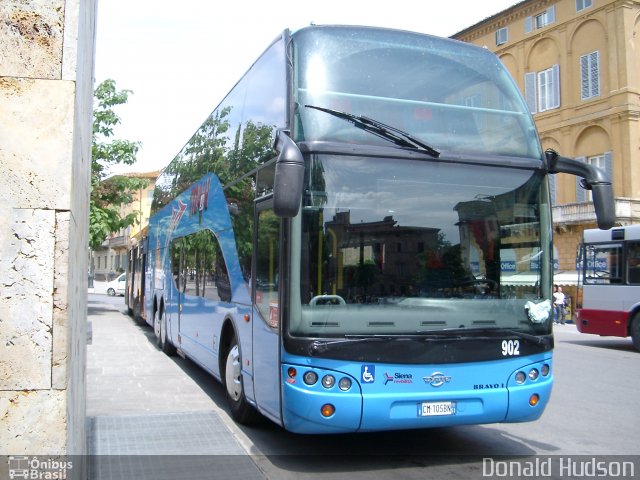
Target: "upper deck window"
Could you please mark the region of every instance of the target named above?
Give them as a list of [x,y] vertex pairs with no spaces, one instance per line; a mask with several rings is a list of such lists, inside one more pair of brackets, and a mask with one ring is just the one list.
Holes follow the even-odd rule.
[[540,157],[540,149],[533,124],[519,90],[498,58],[487,50],[451,40],[406,32],[362,27],[310,27],[293,34],[294,92],[297,118],[293,125],[296,140],[321,140],[380,145],[388,145],[384,141],[341,120],[304,106],[312,105],[369,117],[408,133],[441,151]]

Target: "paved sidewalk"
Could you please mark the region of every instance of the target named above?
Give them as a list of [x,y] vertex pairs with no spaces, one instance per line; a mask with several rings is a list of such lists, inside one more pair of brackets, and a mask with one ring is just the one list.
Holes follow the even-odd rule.
[[248,441],[234,433],[229,426],[231,421],[221,405],[215,403],[223,391],[214,379],[190,362],[179,357],[169,358],[156,348],[152,329],[135,321],[125,314],[124,300],[121,306],[101,302],[98,295],[89,295],[88,316],[92,329],[92,344],[87,346],[87,419],[90,480],[127,479],[229,478],[233,476],[245,479],[265,479],[243,446]]

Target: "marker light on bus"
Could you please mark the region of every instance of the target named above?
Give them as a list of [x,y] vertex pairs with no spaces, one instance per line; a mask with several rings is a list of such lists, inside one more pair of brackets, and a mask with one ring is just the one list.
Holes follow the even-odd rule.
[[295,378],[297,374],[297,372],[295,368],[293,367],[289,367],[287,371],[288,376],[291,378]]
[[537,394],[532,394],[529,400],[529,404],[532,406],[536,406],[538,404],[539,400],[539,395]]
[[306,371],[303,377],[303,379],[304,383],[308,385],[314,385],[317,381],[318,380],[318,376],[315,372],[311,371]]
[[528,375],[529,379],[533,381],[534,381],[538,378],[539,374],[539,372],[536,368],[532,368],[529,372]]
[[344,378],[341,378],[338,385],[339,385],[340,390],[344,391],[348,391],[351,387],[352,383],[350,379],[346,377],[342,377]]
[[323,417],[327,418],[332,416],[335,412],[335,407],[331,404],[326,404],[321,407],[321,413]]
[[335,378],[331,375],[325,375],[322,379],[322,384],[326,389],[332,388],[335,384]]

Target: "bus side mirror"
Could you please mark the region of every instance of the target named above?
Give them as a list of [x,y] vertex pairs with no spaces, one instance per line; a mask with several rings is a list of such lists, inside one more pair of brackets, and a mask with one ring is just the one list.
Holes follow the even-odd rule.
[[592,191],[593,202],[597,220],[598,227],[604,230],[612,228],[615,222],[615,204],[613,196],[613,190],[611,182],[603,170],[592,165],[573,159],[560,156],[555,150],[550,149],[545,152],[549,173],[569,173],[580,177],[583,179],[581,183],[583,187]]
[[274,207],[274,212],[278,217],[289,218],[297,215],[301,202],[304,177],[304,162],[302,154],[298,147],[288,135],[288,131],[280,130],[277,135],[274,148],[279,152],[275,167],[275,174],[273,191]]
[[600,184],[592,184],[591,186],[593,201],[599,228],[604,230],[612,228],[615,222],[615,203],[613,197],[613,189],[611,183],[604,183]]

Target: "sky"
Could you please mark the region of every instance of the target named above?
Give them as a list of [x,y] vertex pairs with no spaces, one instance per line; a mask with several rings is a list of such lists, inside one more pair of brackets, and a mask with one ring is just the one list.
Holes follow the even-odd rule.
[[128,102],[115,108],[122,122],[115,130],[114,138],[141,142],[137,164],[112,169],[113,173],[154,171],[164,168],[186,143],[199,126],[271,42],[287,28],[295,30],[311,24],[343,24],[388,27],[448,37],[519,2],[519,0],[396,0],[390,1],[364,0],[276,0],[264,2],[253,0],[235,0],[228,2],[208,0],[98,0],[95,69],[95,86],[107,79],[115,80],[117,88],[131,90]]

